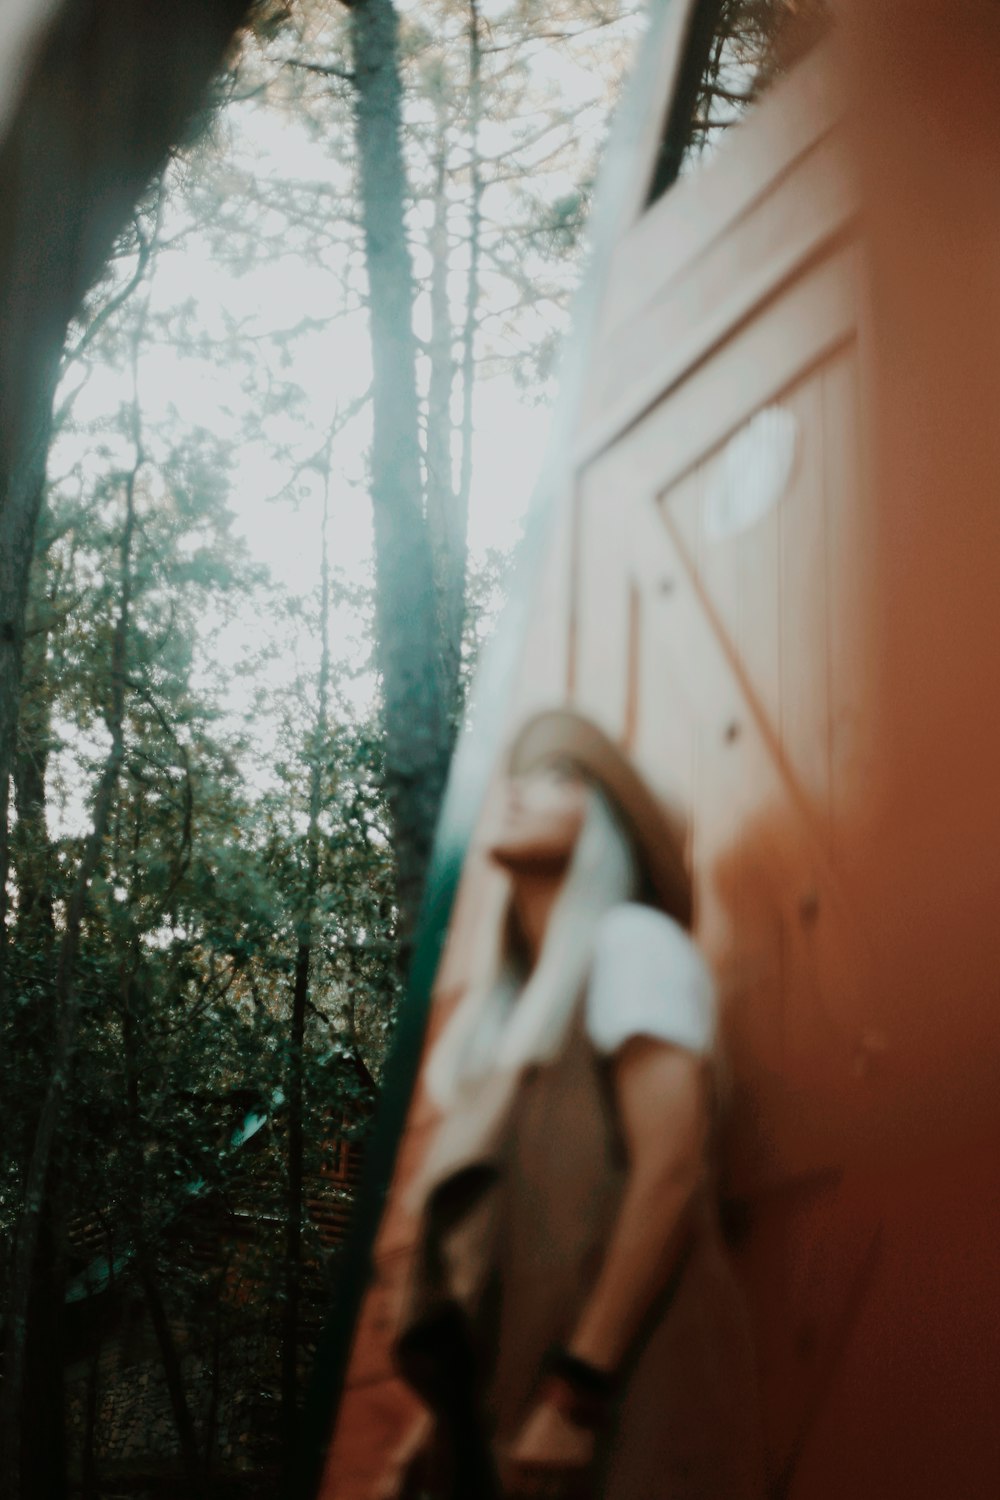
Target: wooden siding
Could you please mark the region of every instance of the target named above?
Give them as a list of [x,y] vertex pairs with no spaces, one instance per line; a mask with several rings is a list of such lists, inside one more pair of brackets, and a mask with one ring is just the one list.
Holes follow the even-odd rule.
[[[943,609],[934,560],[945,534],[924,515],[911,532],[902,494],[890,515],[871,488],[865,451],[871,430],[872,320],[856,189],[846,163],[830,49],[809,57],[727,137],[713,161],[680,183],[622,236],[611,268],[572,467],[572,497],[560,519],[510,712],[510,733],[531,708],[571,701],[629,746],[652,784],[689,814],[698,933],[723,991],[728,1117],[723,1144],[723,1206],[757,1338],[771,1493],[786,1500],[990,1495],[1000,1471],[1000,1438],[985,1393],[995,1388],[1000,1334],[988,1272],[999,1273],[1000,1204],[982,1201],[990,1150],[974,1124],[996,1115],[998,1048],[988,1043],[996,991],[994,951],[975,938],[995,926],[998,857],[981,859],[982,881],[963,864],[963,846],[1000,849],[982,830],[1000,826],[1000,798],[987,792],[985,753],[969,786],[928,779],[929,749],[912,766],[922,708],[975,703],[975,647],[958,598]],[[386,1360],[394,1284],[414,1229],[403,1205],[434,1118],[418,1090],[377,1253],[378,1274],[361,1325],[323,1490],[324,1500],[371,1500],[415,1409]],[[712,510],[751,423],[768,410],[795,435],[788,480],[747,523],[720,528]],[[434,1033],[477,965],[479,922],[493,898],[489,876],[472,851],[439,988]],[[947,578],[968,579],[979,609],[998,548],[981,558],[957,525],[943,546]],[[948,636],[930,638],[924,602],[964,649],[949,667]],[[923,644],[919,660],[907,643],[914,628]]]

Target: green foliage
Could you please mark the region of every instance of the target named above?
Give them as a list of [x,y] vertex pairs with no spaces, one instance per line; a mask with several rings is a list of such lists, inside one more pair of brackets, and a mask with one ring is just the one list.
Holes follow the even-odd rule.
[[[161,1279],[174,1316],[196,1327],[212,1302],[221,1257],[242,1246],[230,1283],[229,1335],[258,1342],[257,1381],[273,1383],[282,1282],[288,1018],[297,947],[307,909],[316,930],[303,1054],[307,1180],[317,1180],[338,1141],[364,1127],[395,1006],[393,863],[380,780],[381,736],[377,721],[351,710],[343,696],[357,665],[332,663],[328,691],[337,713],[318,728],[315,664],[274,679],[274,644],[244,655],[240,665],[247,706],[234,709],[225,628],[255,613],[293,621],[300,642],[320,639],[323,609],[359,605],[358,588],[335,580],[326,600],[286,597],[250,559],[232,524],[233,443],[170,415],[157,423],[143,409],[140,380],[130,398],[83,424],[67,414],[53,461],[35,564],[21,720],[7,968],[12,1004],[0,1018],[0,1081],[8,1122],[0,1141],[0,1238],[10,1243],[51,1056],[56,1013],[55,956],[107,746],[111,644],[122,596],[121,546],[125,491],[134,492],[137,523],[130,556],[131,598],[125,693],[125,758],[99,871],[90,888],[75,984],[83,1015],[73,1066],[72,1106],[53,1175],[70,1295],[85,1284],[99,1300],[134,1279],[140,1245]],[[141,361],[155,328],[147,310],[131,299],[104,324],[85,357],[111,370]],[[318,869],[309,873],[309,795],[318,773]],[[316,1275],[330,1255],[307,1217],[303,1253]],[[251,1114],[265,1123],[244,1142],[239,1133]],[[213,1244],[207,1261],[196,1244],[207,1232]]]
[[[112,1312],[116,1297],[139,1297],[138,1256],[146,1256],[176,1325],[253,1345],[252,1379],[273,1396],[286,1272],[292,1081],[301,1066],[306,1183],[318,1184],[346,1141],[363,1138],[398,1000],[396,874],[384,776],[385,747],[372,662],[373,597],[365,566],[339,571],[340,539],[334,522],[325,585],[294,594],[252,557],[236,519],[250,467],[273,473],[272,527],[309,533],[312,559],[328,553],[316,498],[335,515],[364,500],[368,367],[357,353],[367,294],[356,199],[346,7],[268,2],[255,8],[252,29],[193,145],[175,157],[120,241],[67,344],[32,585],[16,781],[6,967],[11,1004],[0,1017],[0,1292],[54,1050],[57,953],[109,748],[112,646],[128,572],[130,596],[124,689],[124,760],[97,874],[89,890],[73,984],[83,1014],[72,1072],[70,1113],[47,1189],[66,1293]],[[410,233],[418,281],[419,388],[429,511],[433,481],[467,507],[473,446],[472,382],[509,376],[540,397],[573,282],[594,160],[629,19],[623,7],[584,0],[490,5],[480,40],[480,95],[470,88],[469,7],[450,0],[405,10],[401,32]],[[465,604],[455,725],[478,651],[502,599],[508,559],[495,553],[466,558],[457,548]],[[177,256],[188,245],[248,286],[239,311],[177,276]],[[293,120],[304,165],[282,178],[268,161],[270,118]],[[308,946],[308,1002],[300,1055],[289,1030],[296,964]],[[272,262],[286,265],[288,311],[252,297],[256,276]],[[331,1254],[307,1213],[301,1259],[322,1285]],[[553,34],[577,83],[565,91],[543,60]],[[123,570],[123,526],[129,494],[137,523]],[[317,294],[305,312],[293,283],[309,275]],[[322,400],[305,383],[303,364],[323,373]],[[186,380],[203,390],[210,413],[184,397]],[[178,390],[169,402],[157,393],[166,368]],[[444,296],[431,308],[435,267]]]

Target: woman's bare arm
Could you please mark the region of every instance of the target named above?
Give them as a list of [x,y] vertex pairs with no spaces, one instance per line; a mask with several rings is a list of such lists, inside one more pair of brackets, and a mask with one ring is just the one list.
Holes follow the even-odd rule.
[[682,1245],[684,1213],[702,1176],[708,1118],[705,1060],[685,1050],[648,1037],[634,1037],[624,1044],[613,1061],[613,1081],[628,1159],[628,1180],[601,1271],[569,1344],[570,1352],[605,1370],[615,1370],[619,1366],[653,1302],[666,1285]]
[[[685,1211],[702,1174],[708,1121],[706,1066],[703,1060],[688,1051],[649,1038],[637,1037],[627,1042],[614,1057],[614,1086],[629,1162],[626,1189],[600,1274],[568,1346],[571,1353],[607,1371],[616,1370],[674,1267],[683,1242]],[[543,1397],[527,1418],[505,1461],[504,1494],[523,1500],[546,1493],[547,1476],[582,1471],[594,1455],[594,1433],[574,1424],[557,1404]]]

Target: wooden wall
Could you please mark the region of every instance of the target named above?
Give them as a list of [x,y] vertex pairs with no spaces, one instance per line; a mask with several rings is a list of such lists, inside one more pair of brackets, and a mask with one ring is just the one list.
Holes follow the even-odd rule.
[[[729,1093],[723,1184],[734,1252],[756,1329],[772,1495],[814,1500],[993,1495],[1000,1480],[1000,1428],[989,1409],[1000,1371],[994,1274],[1000,1269],[1000,1197],[985,1190],[997,1107],[955,1127],[963,1077],[977,1076],[976,1100],[1000,1099],[1000,1051],[984,1017],[996,942],[963,966],[954,956],[969,945],[970,922],[944,919],[940,945],[906,928],[905,912],[948,912],[948,891],[926,894],[936,867],[900,862],[929,806],[936,831],[919,845],[925,854],[948,844],[947,798],[961,797],[960,780],[896,795],[903,779],[887,713],[881,642],[921,600],[891,592],[899,565],[870,476],[872,328],[867,262],[833,56],[828,48],[810,56],[731,133],[713,162],[679,184],[630,228],[614,257],[567,498],[526,645],[510,718],[510,733],[531,708],[570,701],[629,746],[652,783],[690,814],[698,932],[723,988]],[[394,1293],[415,1228],[405,1213],[405,1190],[434,1122],[419,1092],[403,1144],[322,1491],[327,1500],[371,1500],[415,1405],[391,1375]],[[476,964],[478,924],[493,898],[490,879],[473,849],[438,986],[431,1040]],[[952,994],[920,987],[910,952],[915,942],[936,974],[956,976]],[[965,873],[961,889],[982,917],[998,892]],[[947,695],[947,659],[928,686],[928,716]],[[896,654],[893,671],[919,678],[924,662]],[[1000,820],[999,783],[983,827]]]

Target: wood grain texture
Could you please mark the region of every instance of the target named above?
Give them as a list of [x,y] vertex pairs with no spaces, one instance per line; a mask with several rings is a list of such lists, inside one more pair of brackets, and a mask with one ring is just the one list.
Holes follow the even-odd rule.
[[602,329],[605,338],[631,318],[682,270],[700,261],[710,244],[724,237],[757,201],[773,192],[777,181],[818,144],[839,119],[843,107],[825,48],[809,58],[744,120],[730,130],[708,170],[698,170],[685,177],[635,222],[616,248],[603,310]]
[[600,343],[594,359],[584,405],[583,435],[590,454],[633,421],[650,403],[686,376],[745,320],[795,278],[832,243],[847,233],[857,213],[857,193],[839,132],[833,129],[838,111],[826,50],[806,61],[727,136],[712,164],[678,183],[622,241],[612,267]]

